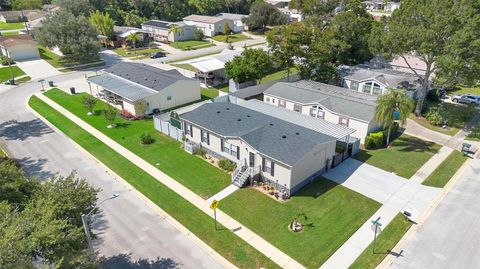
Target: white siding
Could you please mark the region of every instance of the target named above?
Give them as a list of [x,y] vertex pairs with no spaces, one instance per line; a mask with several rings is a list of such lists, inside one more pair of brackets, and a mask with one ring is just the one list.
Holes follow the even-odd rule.
[[224,23],[227,22],[232,30],[234,29],[234,25],[233,21],[225,19],[222,20],[216,23],[206,23],[193,21],[185,20],[183,21],[188,25],[192,25],[203,31],[204,35],[208,37],[212,37],[216,35],[216,34],[220,34],[224,32]]
[[200,93],[200,82],[192,80],[191,81],[183,80],[179,80],[179,81],[160,91],[158,102],[158,108],[163,110],[182,105],[195,101],[199,100],[201,98]]

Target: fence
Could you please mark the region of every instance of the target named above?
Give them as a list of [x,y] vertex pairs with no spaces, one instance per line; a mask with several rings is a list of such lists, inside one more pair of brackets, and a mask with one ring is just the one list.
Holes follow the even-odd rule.
[[169,136],[174,139],[178,141],[182,141],[183,135],[183,133],[181,129],[177,128],[168,122],[166,121],[162,121],[159,117],[155,116],[154,115],[153,121],[154,119],[154,128],[158,130],[164,134]]

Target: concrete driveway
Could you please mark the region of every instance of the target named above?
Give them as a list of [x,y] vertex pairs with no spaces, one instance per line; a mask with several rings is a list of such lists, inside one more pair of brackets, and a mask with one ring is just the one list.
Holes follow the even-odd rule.
[[15,64],[20,68],[29,76],[34,80],[41,78],[44,78],[54,76],[61,74],[61,73],[46,61],[42,59],[39,59],[35,60],[23,61],[19,61]]
[[383,204],[385,206],[398,212],[406,210],[413,214],[412,219],[415,220],[428,206],[441,189],[424,186],[417,182],[411,181],[371,165],[363,163],[350,157],[341,164],[325,173],[323,176],[341,185]]

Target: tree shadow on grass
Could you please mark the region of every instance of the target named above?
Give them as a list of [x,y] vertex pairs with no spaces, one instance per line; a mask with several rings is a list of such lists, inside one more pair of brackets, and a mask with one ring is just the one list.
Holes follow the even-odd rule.
[[19,140],[23,141],[31,137],[40,137],[44,135],[44,134],[48,134],[54,131],[39,119],[35,119],[33,120],[20,122],[15,120],[11,120],[1,123],[0,124],[0,135],[6,140]]
[[292,197],[298,196],[299,197],[310,197],[317,198],[324,194],[325,194],[337,186],[338,184],[323,177],[319,176],[306,185],[293,195]]
[[158,257],[153,260],[142,258],[135,260],[131,259],[131,254],[119,254],[114,256],[108,257],[104,257],[100,258],[101,268],[106,269],[167,269],[171,269],[180,268],[180,264],[176,262],[170,258],[162,258]]
[[392,145],[399,148],[398,151],[403,152],[424,152],[437,153],[438,149],[434,147],[435,143],[433,142],[426,141],[415,137],[400,137],[396,139]]

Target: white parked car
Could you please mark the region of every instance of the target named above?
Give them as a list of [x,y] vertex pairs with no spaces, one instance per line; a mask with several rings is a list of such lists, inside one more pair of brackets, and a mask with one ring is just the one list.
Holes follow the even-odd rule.
[[480,97],[478,96],[473,95],[469,94],[463,94],[461,95],[455,95],[451,97],[452,101],[456,103],[460,103],[472,105],[479,105],[480,103]]

